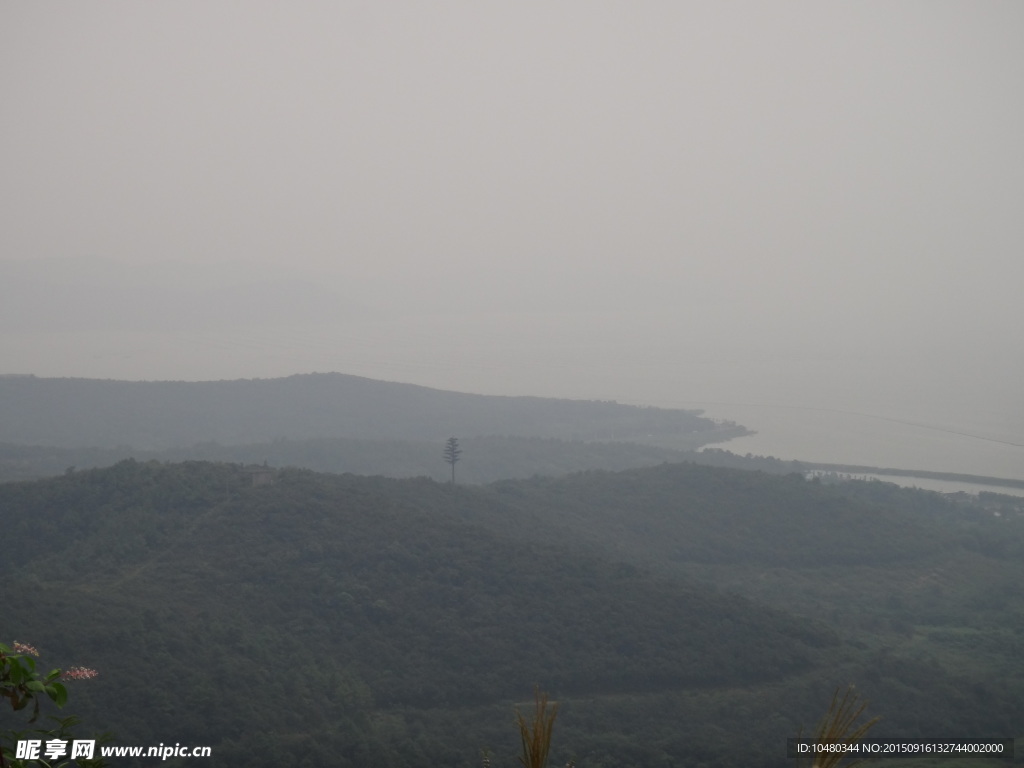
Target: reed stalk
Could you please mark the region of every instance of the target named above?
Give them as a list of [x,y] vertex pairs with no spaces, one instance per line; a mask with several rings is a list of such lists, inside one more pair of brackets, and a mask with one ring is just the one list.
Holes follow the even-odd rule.
[[[861,700],[851,684],[840,698],[840,689],[836,689],[829,708],[816,730],[813,738],[817,744],[839,744],[850,745],[864,738],[865,734],[881,719],[876,717],[859,725],[856,724],[866,709],[867,703]],[[836,768],[850,756],[848,752],[829,752],[816,755],[810,768]],[[846,764],[844,768],[850,768],[863,761],[856,759]]]
[[519,762],[526,768],[546,768],[553,727],[558,711],[558,703],[549,704],[548,696],[535,687],[534,693],[535,703],[535,711],[531,721],[527,721],[517,707],[516,715],[520,733],[523,753]]

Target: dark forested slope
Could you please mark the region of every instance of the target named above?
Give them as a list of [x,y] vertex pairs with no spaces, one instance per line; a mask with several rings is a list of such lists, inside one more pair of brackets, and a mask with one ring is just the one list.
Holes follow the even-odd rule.
[[[538,683],[563,701],[555,759],[595,765],[784,765],[783,739],[815,721],[834,686],[856,681],[870,695],[889,737],[934,737],[961,728],[974,737],[1007,735],[1021,718],[1022,677],[1007,616],[1019,614],[1020,521],[972,516],[928,495],[881,486],[827,487],[792,477],[683,465],[459,487],[418,479],[318,475],[304,470],[278,470],[261,486],[242,466],[196,462],[172,464],[125,462],[111,468],[0,486],[0,601],[3,639],[31,641],[56,660],[99,667],[102,677],[73,689],[74,708],[97,728],[114,728],[121,743],[189,742],[215,745],[214,765],[471,766],[484,745],[496,750],[494,766],[512,765],[511,707]],[[765,600],[771,608],[694,581],[689,576]]]
[[[294,734],[332,722],[369,723],[375,713],[389,708],[487,707],[527,693],[536,682],[560,696],[633,695],[776,680],[812,668],[816,654],[837,641],[825,628],[704,588],[666,580],[571,548],[498,532],[501,516],[519,517],[491,493],[442,486],[427,480],[405,481],[281,471],[270,485],[255,488],[241,467],[198,463],[167,465],[126,462],[109,469],[76,473],[46,482],[9,484],[0,488],[0,526],[5,532],[1,573],[4,631],[104,670],[85,697],[89,715],[134,742],[178,740],[213,743],[248,730]],[[473,524],[474,515],[494,525]]]

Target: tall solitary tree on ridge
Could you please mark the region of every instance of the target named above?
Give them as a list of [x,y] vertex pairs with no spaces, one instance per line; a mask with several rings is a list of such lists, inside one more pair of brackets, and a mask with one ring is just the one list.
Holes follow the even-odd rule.
[[457,437],[450,437],[446,442],[444,453],[444,458],[446,462],[450,464],[452,473],[451,478],[451,484],[455,484],[455,465],[459,460],[462,450],[459,446]]

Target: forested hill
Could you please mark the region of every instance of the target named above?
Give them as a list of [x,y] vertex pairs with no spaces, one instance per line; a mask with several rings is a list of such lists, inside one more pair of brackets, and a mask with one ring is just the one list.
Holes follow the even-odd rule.
[[659,442],[670,447],[691,448],[747,433],[741,426],[717,424],[693,411],[637,407],[602,401],[582,401],[533,397],[507,397],[467,394],[334,373],[294,375],[286,378],[201,382],[134,382],[109,380],[36,378],[32,376],[0,376],[0,443],[70,447],[88,446],[157,449],[213,441],[232,444],[261,442],[275,439],[338,438],[439,441],[451,436],[513,435],[581,440],[609,439]]
[[[316,764],[374,766],[469,765],[483,745],[512,752],[511,702],[528,696],[535,683],[566,699],[649,695],[776,682],[814,668],[820,655],[839,641],[825,626],[699,586],[657,577],[563,541],[548,543],[518,533],[532,519],[490,491],[446,486],[422,479],[405,481],[282,470],[271,484],[255,487],[241,467],[193,462],[179,465],[128,463],[35,483],[11,483],[0,487],[0,521],[6,553],[0,568],[3,631],[58,656],[101,669],[101,677],[72,693],[89,722],[117,731],[127,743],[213,743],[218,765],[281,765],[289,747],[302,749],[288,765],[317,754]],[[437,733],[425,740],[415,732],[444,711]]]
[[[931,494],[880,484],[822,485],[802,478],[687,465],[509,481],[478,487],[284,469],[254,475],[232,464],[124,462],[107,469],[75,472],[41,482],[0,484],[2,639],[32,642],[46,654],[45,665],[85,664],[102,670],[99,679],[74,684],[70,709],[96,730],[113,729],[122,744],[182,742],[215,746],[210,766],[326,765],[399,768],[478,767],[480,748],[491,748],[495,768],[515,765],[514,708],[538,683],[561,701],[553,763],[586,766],[785,766],[784,739],[818,720],[835,687],[855,682],[870,699],[884,738],[1006,737],[1024,722],[1018,617],[1024,614],[1024,525],[1019,516],[964,509]],[[0,713],[0,731],[13,715]]]
[[[81,469],[109,466],[125,459],[171,461],[201,460],[247,464],[268,464],[272,467],[300,467],[316,471],[397,477],[431,477],[442,482],[450,477],[450,468],[444,461],[441,442],[323,438],[302,440],[280,440],[244,445],[209,443],[152,451],[123,448],[69,448],[0,444],[0,481],[26,480],[62,474],[70,467]],[[560,474],[591,469],[618,470],[701,458],[699,453],[619,441],[570,441],[536,437],[488,436],[459,439],[463,452],[458,463],[458,482],[480,484],[502,479]]]

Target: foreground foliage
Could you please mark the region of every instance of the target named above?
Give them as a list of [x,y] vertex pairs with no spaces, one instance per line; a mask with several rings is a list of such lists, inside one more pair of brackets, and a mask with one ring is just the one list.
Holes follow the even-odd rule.
[[[42,700],[47,698],[60,709],[66,704],[68,697],[67,690],[62,681],[91,679],[97,676],[96,670],[83,667],[72,667],[66,670],[54,669],[45,675],[37,673],[35,657],[40,656],[36,648],[26,643],[16,641],[10,646],[0,643],[0,698],[6,699],[15,713],[30,708],[31,715],[26,724],[32,725],[39,719]],[[64,768],[68,766],[83,768],[102,768],[108,764],[99,757],[70,759],[69,752],[65,752],[66,760],[58,756],[50,757],[44,753],[31,757],[19,755],[16,746],[19,740],[35,740],[36,744],[55,741],[65,746],[73,740],[72,728],[81,722],[74,716],[62,718],[49,717],[56,725],[50,728],[18,729],[0,730],[0,768],[28,768],[35,765],[44,768]]]
[[[840,699],[839,689],[834,693],[830,706],[814,733],[814,741],[818,744],[828,744],[851,745],[863,739],[880,719],[877,717],[858,723],[867,708],[867,703],[862,701],[851,686],[846,689]],[[841,765],[852,768],[863,760],[848,760],[842,752],[829,752],[817,756],[813,759],[811,768],[837,768]]]
[[554,723],[557,717],[558,703],[553,704],[549,707],[548,695],[535,688],[535,707],[533,717],[528,720],[517,708],[516,715],[520,735],[522,750],[520,762],[524,768],[543,768],[547,767]]

